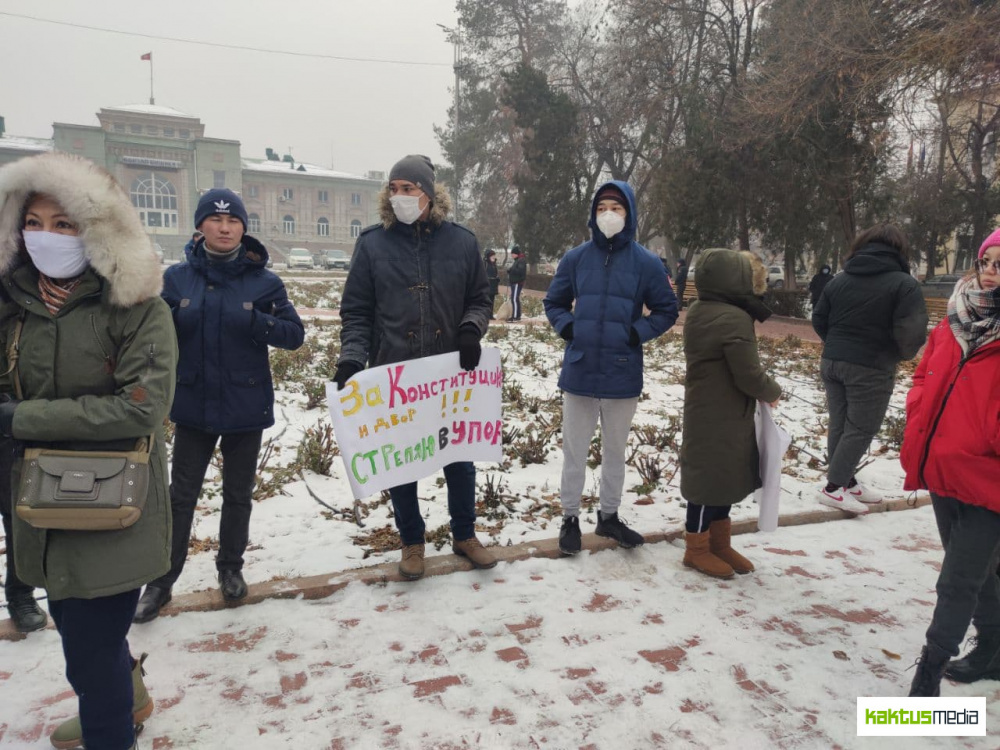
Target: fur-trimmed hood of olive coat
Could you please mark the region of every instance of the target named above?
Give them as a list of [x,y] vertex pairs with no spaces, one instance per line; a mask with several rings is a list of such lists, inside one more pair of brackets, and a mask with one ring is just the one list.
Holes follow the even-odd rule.
[[754,295],[766,289],[766,269],[749,254],[726,250],[709,250],[699,258],[695,280],[699,296],[687,313],[683,330],[686,365],[683,435],[680,462],[682,495],[687,501],[710,506],[730,505],[739,502],[760,486],[759,461],[754,425],[755,406],[758,400],[772,402],[780,396],[780,387],[764,370],[759,360],[753,320],[766,318],[769,312]]
[[[76,156],[48,154],[22,160],[0,168],[0,273],[5,299],[0,306],[0,373],[8,370],[8,348],[19,319],[23,319],[17,373],[23,396],[13,418],[13,437],[25,444],[81,450],[111,450],[132,448],[140,437],[155,435],[146,502],[141,519],[126,530],[85,532],[36,529],[14,516],[14,551],[19,576],[29,584],[46,588],[51,600],[108,596],[132,590],[159,576],[169,568],[170,516],[162,426],[173,396],[178,349],[169,310],[160,298],[161,268],[129,199],[106,171]],[[38,294],[38,271],[24,252],[21,223],[26,197],[40,192],[56,200],[79,229],[91,265],[81,276],[79,285],[55,314],[50,313]],[[0,378],[0,390],[9,394],[15,391],[13,375]],[[18,487],[19,471],[15,466],[13,488]]]
[[428,219],[408,225],[398,222],[392,209],[387,186],[379,195],[380,223],[365,229],[357,240],[340,310],[342,324],[340,361],[366,366],[374,366],[456,351],[458,330],[462,326],[473,328],[482,336],[486,330],[491,309],[490,287],[476,236],[466,228],[447,219],[452,203],[444,186],[437,185]]

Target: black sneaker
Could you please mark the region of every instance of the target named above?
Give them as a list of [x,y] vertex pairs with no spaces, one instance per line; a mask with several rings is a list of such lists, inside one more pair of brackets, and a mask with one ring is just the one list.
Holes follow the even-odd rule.
[[598,510],[598,521],[595,532],[599,536],[613,538],[621,548],[631,548],[643,545],[645,540],[642,536],[625,525],[619,518],[617,512],[606,516]]
[[21,595],[9,601],[7,607],[10,618],[17,631],[24,633],[32,632],[43,628],[47,621],[46,613],[39,608],[33,594]]
[[559,539],[559,546],[560,552],[564,555],[575,555],[581,551],[581,535],[578,516],[565,516],[560,530]]
[[240,570],[223,570],[219,572],[220,588],[224,598],[229,601],[234,601],[239,600],[245,597],[247,593],[247,586]]

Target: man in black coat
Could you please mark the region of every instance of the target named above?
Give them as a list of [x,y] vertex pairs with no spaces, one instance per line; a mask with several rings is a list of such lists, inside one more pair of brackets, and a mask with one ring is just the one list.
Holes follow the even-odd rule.
[[508,271],[508,278],[510,289],[512,308],[512,313],[510,321],[521,321],[521,306],[520,297],[527,271],[527,265],[522,252],[519,247],[515,245],[512,250],[514,261]]
[[[381,223],[365,229],[357,240],[341,303],[341,353],[333,379],[342,390],[351,378],[367,366],[376,366],[458,351],[462,368],[471,372],[478,366],[481,353],[480,340],[487,328],[490,314],[490,288],[476,236],[466,228],[446,219],[452,204],[445,188],[434,183],[434,166],[426,156],[410,155],[397,162],[390,171],[389,182],[379,197]],[[473,462],[457,462],[444,466],[454,553],[468,558],[476,568],[491,568],[497,563],[493,555],[475,537],[475,468]],[[388,489],[403,547],[399,574],[414,581],[424,575],[425,524],[419,508],[416,481]]]
[[811,305],[815,307],[821,295],[823,290],[833,277],[832,270],[829,265],[823,265],[817,274],[812,277],[808,287],[811,297]]

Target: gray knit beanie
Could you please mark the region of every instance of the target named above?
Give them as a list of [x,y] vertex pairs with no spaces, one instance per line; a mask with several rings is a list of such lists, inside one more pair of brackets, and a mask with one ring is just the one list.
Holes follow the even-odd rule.
[[434,166],[428,157],[421,155],[408,155],[396,163],[392,168],[389,175],[389,182],[397,179],[406,180],[413,183],[418,187],[429,197],[433,199],[435,190],[434,183]]

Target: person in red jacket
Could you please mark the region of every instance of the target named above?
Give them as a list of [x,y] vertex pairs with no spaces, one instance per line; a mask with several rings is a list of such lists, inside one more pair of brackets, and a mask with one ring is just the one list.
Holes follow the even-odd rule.
[[[945,555],[937,585],[937,602],[909,696],[939,696],[942,675],[961,682],[1000,678],[1000,578],[997,573],[1000,556],[1000,228],[983,242],[973,273],[958,283],[948,304],[948,316],[933,331],[907,397],[907,421],[901,454],[906,490],[929,489]],[[978,632],[976,647],[963,659],[949,662],[957,653],[971,621]]]

